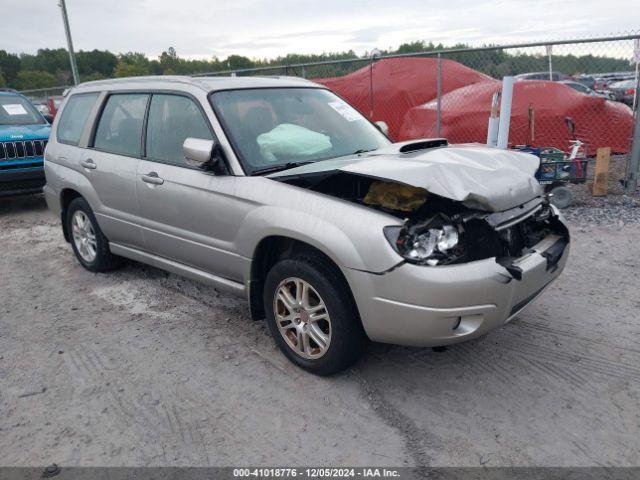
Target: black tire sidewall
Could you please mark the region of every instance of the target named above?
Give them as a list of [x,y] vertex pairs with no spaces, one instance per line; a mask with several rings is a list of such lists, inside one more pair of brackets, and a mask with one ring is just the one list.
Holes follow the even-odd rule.
[[[69,206],[66,215],[66,224],[72,248],[76,257],[83,267],[91,271],[101,271],[107,269],[107,264],[110,260],[110,253],[108,247],[108,243],[99,226],[91,208],[84,198],[79,197],[73,200]],[[82,258],[78,250],[73,235],[72,224],[73,214],[79,210],[84,212],[90,220],[96,239],[96,257],[92,262],[88,262]]]
[[[327,262],[317,257],[304,255],[284,259],[275,264],[269,272],[265,282],[263,298],[268,327],[276,343],[285,356],[295,364],[306,370],[319,375],[330,375],[345,369],[360,357],[366,345],[366,338],[347,284]],[[309,283],[323,299],[330,317],[332,333],[329,348],[323,356],[317,359],[307,359],[300,356],[291,349],[282,336],[276,324],[273,309],[273,296],[280,282],[289,277],[297,277]]]

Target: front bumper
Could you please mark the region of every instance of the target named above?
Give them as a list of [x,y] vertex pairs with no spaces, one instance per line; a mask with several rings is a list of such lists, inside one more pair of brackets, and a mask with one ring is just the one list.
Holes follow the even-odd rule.
[[36,193],[41,192],[45,182],[44,168],[40,166],[38,167],[7,169],[0,169],[0,197],[5,196]]
[[415,346],[439,346],[456,343],[480,336],[506,323],[535,299],[563,270],[569,255],[569,243],[564,249],[551,268],[544,254],[553,251],[561,237],[550,235],[531,249],[530,253],[514,261],[511,266],[516,267],[521,278],[517,279],[493,258],[457,265],[434,267],[414,265],[406,263],[383,275],[349,269],[342,269],[351,287],[365,331],[372,341]]

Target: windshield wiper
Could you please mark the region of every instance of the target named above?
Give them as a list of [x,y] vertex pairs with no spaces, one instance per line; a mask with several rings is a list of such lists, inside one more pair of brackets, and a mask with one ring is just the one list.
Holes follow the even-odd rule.
[[252,173],[252,175],[257,174],[273,173],[312,163],[315,161],[302,161],[300,162],[289,162],[285,164],[276,165],[255,170]]
[[284,164],[276,165],[255,170],[252,173],[252,175],[259,174],[273,173],[289,169],[323,160],[339,158],[352,155],[356,155],[369,152],[376,150],[375,148],[373,149],[360,149],[353,152],[349,154],[342,155],[335,157],[329,157],[311,161],[291,162]]
[[359,149],[352,153],[353,155],[365,153],[370,152],[375,150],[377,149]]

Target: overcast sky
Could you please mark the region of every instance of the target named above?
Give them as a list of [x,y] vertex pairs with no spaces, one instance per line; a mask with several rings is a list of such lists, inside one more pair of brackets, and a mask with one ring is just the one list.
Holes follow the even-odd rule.
[[[114,52],[138,51],[154,57],[172,45],[181,57],[225,57],[233,53],[256,58],[273,57],[291,52],[316,53],[353,49],[358,55],[376,48],[395,48],[403,42],[422,40],[450,45],[460,41],[473,44],[515,42],[608,35],[640,30],[640,15],[636,0],[511,0],[439,0],[98,0],[66,0],[76,50],[107,49]],[[13,52],[33,53],[39,48],[55,48],[65,46],[65,37],[57,0],[0,0],[0,4],[10,4],[1,9],[3,21],[0,48]]]

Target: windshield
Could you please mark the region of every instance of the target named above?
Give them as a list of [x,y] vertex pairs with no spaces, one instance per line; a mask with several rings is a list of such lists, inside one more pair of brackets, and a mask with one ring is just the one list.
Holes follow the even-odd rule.
[[254,174],[292,167],[298,164],[318,161],[378,149],[391,143],[380,131],[351,106],[329,91],[312,88],[259,88],[216,92],[211,97],[212,104],[247,174]]
[[0,125],[28,125],[41,124],[45,123],[44,119],[27,99],[17,95],[0,95]]

